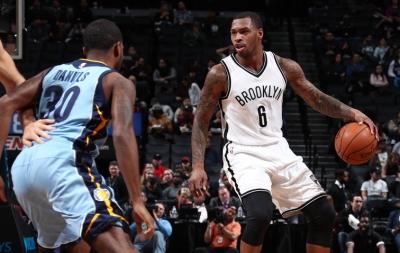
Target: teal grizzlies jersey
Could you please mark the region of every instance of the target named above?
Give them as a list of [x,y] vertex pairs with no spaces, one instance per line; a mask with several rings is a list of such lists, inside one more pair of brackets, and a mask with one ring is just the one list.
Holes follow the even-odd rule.
[[101,62],[85,60],[77,60],[67,64],[58,65],[52,68],[45,76],[43,82],[43,90],[39,106],[39,119],[54,119],[56,130],[51,131],[52,140],[62,139],[71,142],[73,150],[88,152],[94,157],[98,155],[98,146],[103,145],[107,137],[107,130],[108,124],[111,118],[111,106],[108,102],[104,94],[102,84],[102,78],[109,73],[115,71]]

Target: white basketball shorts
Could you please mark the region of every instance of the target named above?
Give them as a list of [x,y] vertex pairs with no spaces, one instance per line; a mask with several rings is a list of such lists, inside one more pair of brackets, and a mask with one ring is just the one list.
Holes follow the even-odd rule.
[[273,202],[280,211],[284,218],[300,214],[302,209],[316,199],[326,196],[325,192],[314,175],[303,162],[301,157],[295,155],[289,147],[286,139],[282,138],[278,143],[266,146],[246,146],[229,142],[224,146],[223,151],[224,169],[232,186],[234,187],[238,195],[241,199],[251,193],[258,191],[264,191],[269,192],[272,196]]

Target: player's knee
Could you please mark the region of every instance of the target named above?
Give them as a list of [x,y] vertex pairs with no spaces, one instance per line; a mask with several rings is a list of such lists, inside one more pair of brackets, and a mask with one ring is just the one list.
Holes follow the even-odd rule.
[[308,234],[307,243],[313,244],[325,247],[330,247],[331,241],[331,235],[336,216],[335,210],[325,197],[318,199],[314,201],[302,210],[304,214],[305,214],[309,221],[309,230]]
[[257,192],[249,195],[244,198],[243,201],[245,205],[247,213],[246,226],[242,236],[242,241],[250,245],[258,246],[262,244],[264,237],[265,232],[268,228],[269,225],[272,218],[272,213],[273,209],[272,204],[272,199],[270,194],[266,192]]

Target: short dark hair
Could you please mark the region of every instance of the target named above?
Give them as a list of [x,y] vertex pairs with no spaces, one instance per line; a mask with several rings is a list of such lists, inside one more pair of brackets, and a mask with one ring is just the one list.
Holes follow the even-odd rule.
[[114,44],[118,42],[122,42],[122,34],[119,28],[112,22],[108,20],[103,19],[99,19],[92,22],[88,25],[86,29],[83,38],[85,51],[88,52],[91,50],[108,51]]
[[340,176],[344,176],[344,175],[346,171],[345,169],[337,169],[335,172],[335,176],[336,178]]
[[148,179],[148,183],[151,185],[155,185],[157,182],[156,178],[152,177]]
[[351,202],[353,202],[355,197],[359,197],[362,198],[362,197],[361,193],[355,193],[351,195],[351,200],[350,198]]
[[111,161],[109,164],[109,166],[114,165],[118,166],[118,162],[114,160],[115,161]]
[[263,28],[263,23],[261,17],[257,14],[253,12],[247,11],[246,12],[242,12],[238,14],[234,17],[234,20],[239,19],[250,18],[252,22],[256,27],[257,29],[262,28]]

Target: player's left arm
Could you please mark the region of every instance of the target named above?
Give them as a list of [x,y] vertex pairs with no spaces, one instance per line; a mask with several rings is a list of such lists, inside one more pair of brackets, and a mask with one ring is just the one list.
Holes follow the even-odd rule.
[[0,79],[5,88],[7,93],[9,92],[19,85],[25,81],[24,77],[19,73],[15,65],[13,60],[9,54],[5,50],[3,47],[2,43],[0,43]]
[[298,95],[302,97],[312,108],[321,113],[334,118],[341,118],[367,124],[371,128],[371,133],[375,133],[377,138],[379,138],[377,128],[370,118],[361,112],[344,104],[338,100],[322,92],[318,89],[310,82],[306,78],[302,69],[299,64],[292,60],[283,58],[277,56],[278,61],[289,83]]

